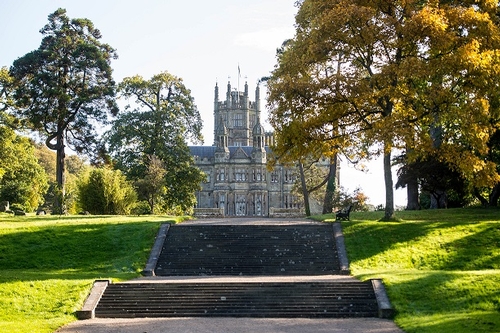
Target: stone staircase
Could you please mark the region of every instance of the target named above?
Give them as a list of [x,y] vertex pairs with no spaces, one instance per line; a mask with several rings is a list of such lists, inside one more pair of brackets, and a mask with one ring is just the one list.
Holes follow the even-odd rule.
[[388,317],[392,315],[392,310],[380,280],[361,282],[345,276],[348,272],[341,261],[343,249],[337,250],[339,243],[331,224],[277,225],[182,225],[166,226],[160,233],[152,252],[154,270],[150,274],[156,276],[127,283],[112,284],[107,281],[97,281],[83,309],[76,314],[82,319],[95,317],[110,318],[152,317],[246,317],[275,318],[300,317],[305,318]]
[[155,276],[186,276],[211,275],[240,276],[281,276],[331,274],[341,274],[338,257],[331,225],[289,225],[285,226],[273,225],[233,225],[229,226],[219,225],[208,226],[190,225],[180,225],[169,228],[161,253],[156,265]]
[[365,283],[347,282],[330,283],[325,282],[273,283],[251,283],[143,283],[113,284],[109,285],[101,299],[95,313],[95,317],[114,317],[118,318],[141,317],[257,317],[261,318],[278,317],[282,318],[293,317],[309,318],[362,317],[376,317],[379,313],[373,289],[370,281]]

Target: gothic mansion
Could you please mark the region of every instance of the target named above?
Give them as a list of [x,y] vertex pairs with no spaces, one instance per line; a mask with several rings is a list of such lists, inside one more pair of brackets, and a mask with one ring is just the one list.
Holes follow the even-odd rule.
[[219,86],[215,85],[214,112],[214,146],[191,146],[190,149],[196,164],[207,176],[206,182],[202,184],[202,189],[196,193],[197,199],[197,208],[217,208],[226,216],[263,216],[278,215],[273,212],[296,212],[300,205],[298,200],[291,192],[296,176],[292,170],[279,165],[272,171],[267,170],[267,157],[270,152],[269,147],[272,143],[273,138],[272,133],[266,132],[260,122],[260,92],[258,84],[255,91],[255,102],[249,101],[248,84],[245,83],[244,92],[230,90],[232,85],[228,82],[225,100],[219,101]]

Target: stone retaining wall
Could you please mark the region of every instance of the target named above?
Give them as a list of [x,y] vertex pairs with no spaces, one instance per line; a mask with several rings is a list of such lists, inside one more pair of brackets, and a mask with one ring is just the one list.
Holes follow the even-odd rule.
[[305,212],[301,209],[285,208],[278,208],[270,207],[270,210],[269,217],[282,218],[294,218],[303,217],[305,216]]
[[199,218],[210,218],[219,217],[223,218],[225,216],[223,208],[194,208],[194,217]]

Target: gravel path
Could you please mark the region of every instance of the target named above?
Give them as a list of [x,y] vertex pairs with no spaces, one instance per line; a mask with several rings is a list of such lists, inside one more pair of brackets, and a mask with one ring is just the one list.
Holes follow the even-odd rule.
[[343,319],[279,319],[229,318],[162,318],[160,319],[93,319],[74,322],[57,331],[57,333],[168,333],[220,333],[224,332],[241,333],[303,333],[307,332],[322,333],[404,333],[392,321],[383,319],[371,318]]

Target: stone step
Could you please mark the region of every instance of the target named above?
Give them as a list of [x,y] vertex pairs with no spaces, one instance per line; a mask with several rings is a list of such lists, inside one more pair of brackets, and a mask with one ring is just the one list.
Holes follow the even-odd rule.
[[261,275],[301,275],[324,274],[342,274],[336,249],[332,225],[323,225],[271,226],[260,225],[254,226],[235,225],[231,226],[186,226],[180,225],[170,227],[155,269],[155,275],[162,276],[224,275],[238,275],[242,276]]
[[192,316],[215,317],[256,317],[267,318],[280,317],[325,318],[360,317],[377,317],[378,313],[377,303],[371,282],[330,282],[264,283],[135,283],[113,284],[109,285],[102,296],[95,311],[95,316],[104,318],[159,317],[187,317]]

